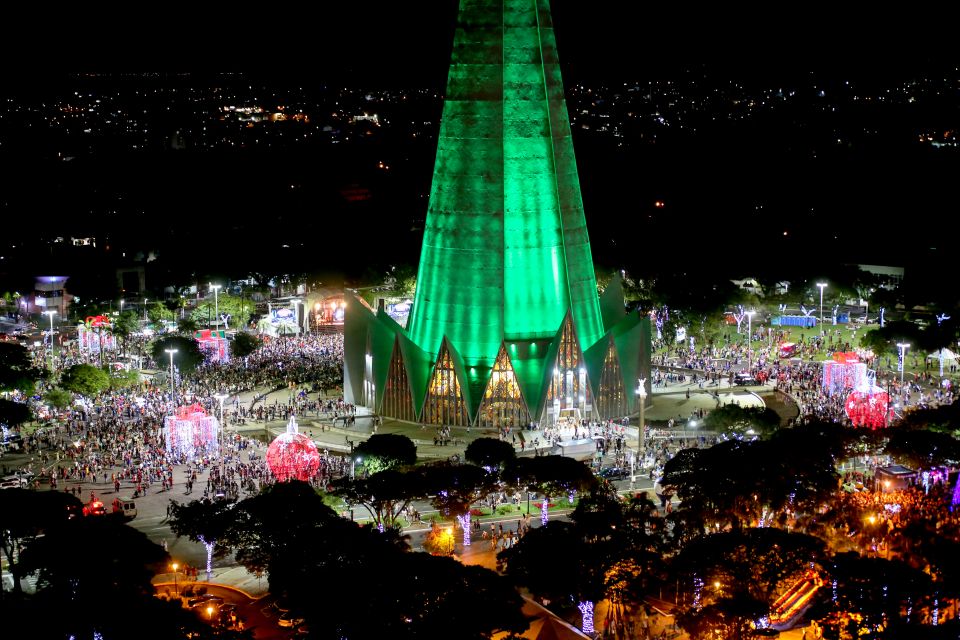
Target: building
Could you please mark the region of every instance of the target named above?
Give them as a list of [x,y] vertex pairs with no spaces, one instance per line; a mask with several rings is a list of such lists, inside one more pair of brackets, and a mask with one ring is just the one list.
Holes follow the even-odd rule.
[[374,310],[356,296],[347,296],[344,371],[346,400],[390,417],[433,424],[499,426],[625,416],[637,411],[637,379],[649,379],[649,318],[625,311],[619,277],[599,297],[581,198],[577,168],[547,0],[462,1],[450,68],[414,302],[406,328],[402,328],[383,310]]
[[69,276],[37,276],[35,280],[33,300],[24,299],[24,313],[41,313],[52,310],[56,311],[60,318],[65,318],[73,298],[65,289],[65,284]]

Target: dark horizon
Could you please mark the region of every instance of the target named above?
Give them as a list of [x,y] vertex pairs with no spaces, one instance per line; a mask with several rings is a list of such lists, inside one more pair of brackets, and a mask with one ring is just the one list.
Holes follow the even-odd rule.
[[[139,87],[159,90],[135,126],[159,132],[157,140],[131,151],[128,138],[54,129],[42,118],[14,113],[0,124],[0,160],[10,181],[0,198],[10,234],[107,235],[132,254],[157,248],[166,269],[219,269],[230,272],[252,266],[234,249],[254,243],[262,260],[294,270],[344,271],[351,278],[393,263],[417,264],[435,150],[435,137],[453,37],[456,0],[426,5],[372,2],[361,8],[326,7],[319,22],[296,15],[263,14],[256,24],[238,17],[217,22],[200,15],[109,22],[85,10],[38,34],[33,45],[48,52],[13,67],[3,87],[9,105],[68,103],[74,92],[126,97],[125,110],[141,104],[127,95]],[[924,29],[904,27],[903,16],[824,14],[811,6],[800,16],[694,15],[611,1],[584,5],[571,1],[553,2],[554,22],[595,262],[604,267],[748,275],[796,260],[798,269],[817,262],[903,264],[922,281],[948,264],[946,240],[934,230],[956,206],[947,186],[960,167],[957,149],[917,144],[918,134],[957,130],[956,52]],[[418,120],[418,127],[385,126],[363,143],[262,148],[241,131],[224,129],[238,147],[208,146],[195,135],[173,153],[168,140],[178,130],[199,128],[222,103],[201,92],[201,106],[162,118],[168,88],[230,86],[238,100],[270,105],[272,90],[319,113],[341,86],[366,91],[424,89],[428,92],[407,108],[383,107],[397,121]],[[208,217],[222,220],[221,241],[192,256],[193,229]],[[787,106],[751,112],[730,105],[730,100],[787,100]],[[604,117],[624,122],[617,138],[601,132]],[[632,82],[648,87],[627,100],[621,89]],[[41,210],[50,222],[38,230],[34,212]],[[921,96],[915,105],[906,98],[907,89]],[[378,171],[375,163],[386,160],[392,170]],[[930,225],[903,224],[921,218]]]

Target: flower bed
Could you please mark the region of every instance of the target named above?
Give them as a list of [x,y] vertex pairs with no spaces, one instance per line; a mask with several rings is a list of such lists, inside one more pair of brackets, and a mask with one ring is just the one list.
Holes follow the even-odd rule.
[[[542,509],[542,503],[540,502],[536,502],[532,504],[538,509]],[[547,508],[550,509],[556,507],[556,503],[547,503]]]

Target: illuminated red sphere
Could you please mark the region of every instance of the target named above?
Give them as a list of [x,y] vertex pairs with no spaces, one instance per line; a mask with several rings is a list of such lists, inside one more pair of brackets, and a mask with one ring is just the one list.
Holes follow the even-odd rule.
[[845,408],[847,414],[854,426],[864,426],[874,429],[887,426],[887,421],[889,410],[889,397],[887,393],[878,387],[875,386],[867,389],[853,390],[846,399]]
[[308,481],[313,478],[319,468],[320,456],[316,446],[307,436],[299,433],[286,432],[276,437],[268,448],[266,456],[267,465],[278,482],[293,480]]

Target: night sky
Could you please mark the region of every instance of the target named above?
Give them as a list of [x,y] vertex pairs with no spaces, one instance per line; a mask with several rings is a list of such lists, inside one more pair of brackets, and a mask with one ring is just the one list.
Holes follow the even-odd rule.
[[[937,266],[945,243],[931,256],[929,239],[950,225],[956,202],[949,188],[960,166],[955,150],[932,159],[894,145],[863,146],[814,161],[801,151],[805,131],[788,118],[627,152],[611,148],[574,131],[587,217],[597,263],[651,272],[683,254],[679,268],[724,266],[727,273],[743,276],[781,261],[807,265],[822,260]],[[307,9],[296,5],[220,5],[214,10],[183,4],[76,6],[51,14],[27,8],[17,24],[18,37],[0,45],[10,65],[0,92],[12,95],[56,95],[72,82],[72,74],[90,72],[189,72],[196,78],[223,72],[243,72],[245,81],[275,85],[444,88],[458,2],[440,0],[425,2],[314,3]],[[636,2],[554,0],[552,6],[565,85],[656,81],[697,68],[738,83],[764,85],[807,81],[814,73],[826,86],[852,80],[860,86],[884,85],[951,70],[959,58],[946,30],[952,16],[917,4],[898,11],[882,11],[879,4],[841,10],[829,3],[793,5],[788,12],[719,7],[702,14],[689,7]],[[199,155],[180,165],[139,171],[125,158],[112,158],[106,169],[95,164],[68,177],[62,201],[42,205],[53,222],[70,201],[69,184],[94,184],[99,180],[141,185],[147,201],[162,202],[177,215],[155,224],[155,238],[173,237],[173,227],[193,224],[223,203],[229,208],[259,198],[268,210],[273,199],[268,190],[251,197],[237,181],[216,184],[217,193],[204,193],[204,158]],[[377,231],[364,239],[361,261],[355,247],[306,254],[298,269],[342,270],[359,277],[372,265],[417,261],[421,235],[405,232],[423,204],[413,194],[429,186],[432,150],[411,151],[407,183],[385,187],[380,205],[364,213]],[[293,156],[271,160],[265,169],[306,181],[349,180],[337,158],[311,158],[309,165]],[[329,244],[355,233],[355,216],[337,211],[304,232]],[[28,188],[18,174],[23,160],[0,153],[12,190]],[[293,205],[283,224],[315,220],[316,201]],[[655,200],[666,200],[673,208],[659,220],[645,215]],[[230,248],[210,252],[211,260],[225,268]],[[45,173],[30,178],[29,190],[44,192]],[[894,248],[892,231],[906,219],[924,221],[899,230]],[[775,217],[756,216],[760,204],[777,212]],[[785,240],[773,240],[782,229],[790,232]],[[256,233],[259,222],[240,234]]]

